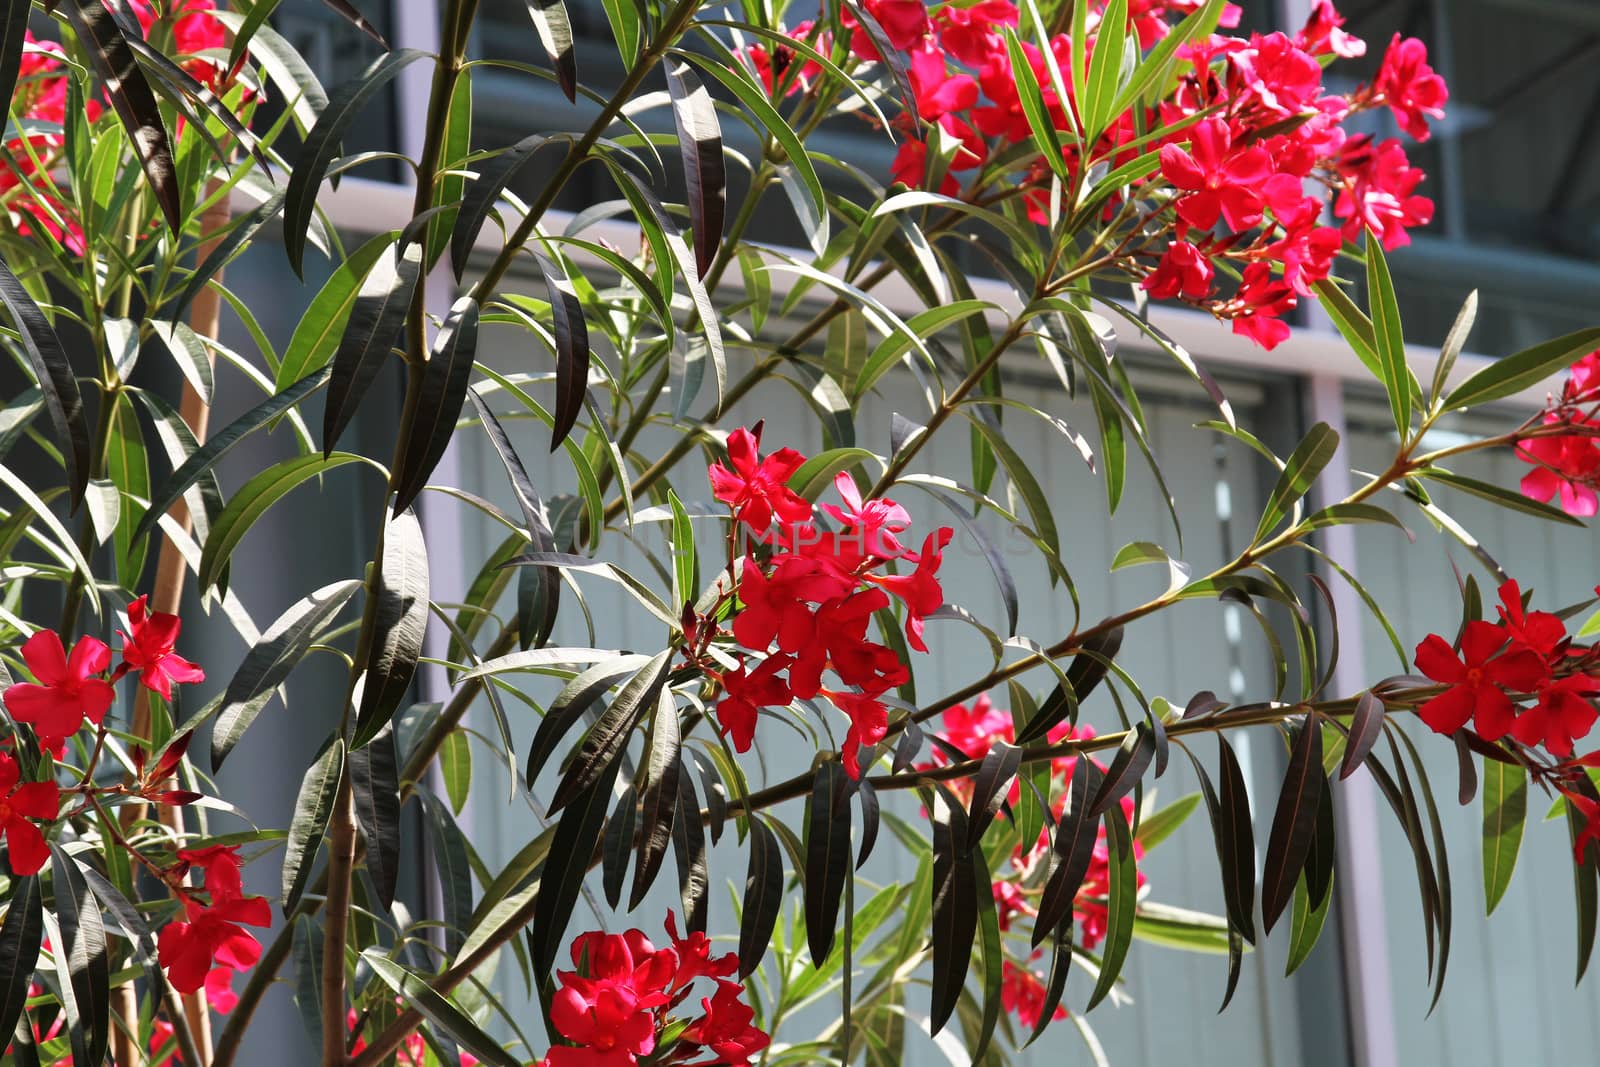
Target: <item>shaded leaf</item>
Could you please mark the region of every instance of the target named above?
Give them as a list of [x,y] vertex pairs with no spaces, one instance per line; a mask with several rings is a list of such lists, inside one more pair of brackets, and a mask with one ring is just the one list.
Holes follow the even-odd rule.
[[1294,884],[1305,864],[1315,832],[1318,809],[1325,799],[1326,782],[1322,774],[1322,733],[1316,713],[1308,715],[1298,734],[1285,775],[1267,846],[1262,878],[1262,910],[1265,927],[1268,933],[1293,895]]
[[817,768],[806,810],[804,893],[807,936],[814,966],[821,967],[828,958],[833,946],[844,883],[851,870],[851,813],[848,777],[841,764],[829,760]]
[[399,772],[392,724],[386,724],[368,744],[350,753],[349,766],[352,783],[355,815],[365,842],[365,863],[382,904],[391,908],[395,898],[401,847]]
[[54,329],[16,276],[4,262],[0,260],[0,299],[5,303],[21,341],[24,352],[34,373],[61,447],[68,458],[70,497],[74,504],[82,498],[88,483],[91,467],[91,446],[79,388],[67,353]]
[[1120,809],[1112,809],[1104,813],[1109,866],[1109,882],[1107,906],[1107,925],[1098,980],[1084,1010],[1091,1010],[1110,993],[1120,972],[1130,945],[1136,907],[1138,873],[1128,823]]
[[342,739],[335,738],[306,771],[299,789],[285,845],[285,856],[282,871],[282,906],[286,915],[294,910],[307,884],[329,822],[345,769],[345,747]]
[[699,808],[691,775],[681,769],[678,775],[679,807],[674,821],[673,836],[674,855],[679,877],[680,900],[687,932],[706,934],[709,880],[705,830],[699,816]]
[[424,370],[416,417],[393,479],[397,489],[393,509],[397,513],[408,507],[422,489],[450,443],[463,408],[476,352],[479,317],[478,303],[469,296],[456,301],[435,338],[431,354]]
[[51,844],[55,912],[65,944],[56,948],[57,971],[64,971],[65,983],[63,1001],[74,1061],[100,1065],[106,1058],[111,1026],[110,1001],[110,963],[100,909],[78,867],[60,845]]
[[518,1061],[502,1049],[498,1042],[482,1031],[464,1012],[431,988],[425,980],[383,955],[379,949],[368,949],[361,958],[379,978],[431,1024],[450,1036],[464,1050],[497,1067],[520,1067]]
[[713,265],[722,236],[726,191],[726,180],[720,128],[712,98],[687,64],[676,57],[668,57],[665,69],[683,163],[698,276],[703,279]]
[[968,836],[963,847],[969,852],[978,847],[984,834],[1005,802],[1011,784],[1021,764],[1022,748],[997,740],[984,757],[974,778],[967,823]]
[[43,936],[42,890],[37,875],[12,879],[10,900],[0,932],[0,1033],[12,1033],[22,1014]]
[[968,837],[965,811],[943,785],[935,784],[936,794],[924,797],[933,821],[933,895],[932,957],[930,1031],[935,1034],[942,1029],[952,1014],[960,997],[972,957],[978,917],[973,902],[976,889],[973,867],[961,845]]
[[602,844],[602,879],[604,892],[609,906],[615,909],[619,907],[628,864],[628,857],[633,845],[634,829],[637,822],[638,802],[636,791],[630,785],[624,791],[606,824]]
[[590,348],[582,306],[570,280],[562,268],[550,259],[536,253],[534,257],[544,277],[552,313],[552,326],[556,342],[556,396],[551,446],[553,452],[568,435],[582,410],[587,388]]
[[638,840],[634,879],[628,909],[637,908],[656,877],[671,840],[679,792],[677,777],[681,770],[681,740],[676,703],[670,690],[664,688],[660,691],[642,761],[643,776],[639,789]]
[[588,734],[569,766],[550,803],[550,811],[558,811],[574,800],[594,782],[611,777],[609,771],[620,764],[618,757],[637,723],[656,700],[667,679],[673,651],[669,649],[655,655],[630,678]]
[[409,508],[391,516],[383,541],[381,569],[374,577],[379,583],[372,638],[365,667],[365,681],[352,746],[357,749],[370,741],[383,726],[389,722],[405,698],[421,656],[429,612],[429,582],[428,559],[420,522]]
[[408,315],[422,270],[422,243],[403,239],[385,249],[362,284],[333,359],[324,418],[323,446],[325,455],[330,455],[386,361]]
[[750,854],[743,899],[738,954],[740,962],[739,974],[742,979],[753,973],[771,945],[773,932],[783,904],[784,873],[782,851],[775,835],[761,817],[751,817],[747,822]]
[[1339,776],[1341,780],[1348,778],[1363,764],[1381,732],[1385,715],[1385,707],[1369,689],[1359,695],[1350,721],[1348,737],[1343,757]]

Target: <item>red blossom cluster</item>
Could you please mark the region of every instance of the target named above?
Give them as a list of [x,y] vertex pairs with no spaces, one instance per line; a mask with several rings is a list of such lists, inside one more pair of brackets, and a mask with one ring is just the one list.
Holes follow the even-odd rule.
[[232,974],[253,967],[262,952],[259,943],[243,926],[269,927],[271,923],[271,908],[264,897],[243,894],[238,846],[215,846],[178,852],[178,865],[169,873],[176,880],[192,869],[203,873],[206,902],[192,888],[181,889],[187,921],[170,922],[159,932],[158,955],[173,988],[182,993],[191,993],[204,986],[220,1011],[228,1011],[236,1000],[231,991]]
[[[904,610],[906,640],[912,648],[925,652],[924,619],[943,605],[937,574],[953,531],[945,526],[926,536],[919,553],[908,549],[897,538],[911,526],[906,510],[891,500],[864,500],[849,473],[841,472],[833,483],[844,505],[823,505],[820,509],[838,528],[825,527],[810,504],[787,484],[806,459],[789,447],[762,458],[759,423],[753,430],[739,428],[728,436],[729,466],[714,462],[708,470],[715,498],[731,507],[735,521],[730,537],[730,558],[744,554],[736,585],[738,604],[730,622],[734,640],[755,655],[741,655],[733,668],[719,667],[704,654],[717,629],[713,614],[685,619],[691,655],[726,691],[715,712],[721,728],[741,753],[751,746],[760,709],[823,696],[851,720],[841,754],[849,775],[861,777],[861,747],[876,745],[887,733],[887,710],[879,697],[907,680],[908,670],[895,651],[866,637],[871,618],[898,598]],[[902,574],[887,570],[896,563],[910,567]],[[839,682],[824,683],[829,670]]]
[[98,728],[114,698],[113,684],[129,672],[137,672],[143,685],[170,701],[173,683],[203,682],[204,672],[174,651],[182,620],[174,614],[147,611],[147,597],[141,596],[128,606],[129,630],[117,632],[123,637],[122,662],[105,678],[111,662],[111,649],[95,637],[81,637],[68,655],[58,633],[39,630],[24,643],[20,653],[37,682],[14,684],[4,692],[3,701],[13,720],[33,728],[41,749],[62,756],[67,738],[77,733],[86,718]]
[[[17,84],[10,105],[28,134],[7,140],[2,148],[6,163],[0,170],[0,201],[12,229],[21,237],[43,233],[75,255],[84,253],[84,235],[72,205],[73,198],[62,190],[53,171],[64,149],[68,88],[63,49],[57,42],[37,39],[27,31]],[[147,0],[126,0],[147,38],[161,22],[173,53],[185,58],[181,64],[196,80],[219,93],[232,77],[223,62],[200,54],[227,48],[226,28],[212,13],[216,8],[215,0],[167,0],[160,12]],[[106,109],[98,99],[87,99],[84,104],[88,120],[93,123]]]
[[[712,957],[710,940],[700,931],[679,938],[675,915],[669,912],[665,924],[672,945],[657,950],[638,928],[622,934],[584,933],[573,941],[570,951],[575,969],[557,972],[561,985],[552,999],[550,1017],[557,1031],[572,1044],[553,1047],[537,1067],[633,1067],[636,1063],[747,1066],[750,1056],[769,1046],[769,1036],[752,1025],[754,1011],[741,1000],[742,985],[727,978],[739,968],[736,953]],[[695,981],[704,977],[716,983],[713,994],[700,999],[700,1014],[686,1023],[672,1013],[689,999]]]
[[[1020,844],[1013,850],[1010,869],[992,885],[1000,929],[1009,931],[1037,915],[1034,899],[1040,889],[1035,876],[1044,869],[1051,844],[1047,829],[1029,849]],[[959,704],[943,712],[941,736],[944,742],[969,759],[982,759],[997,742],[1012,743],[1016,734],[1011,712],[995,707],[986,694],[969,707]],[[1090,952],[1105,938],[1108,916],[1106,901],[1110,886],[1110,856],[1104,825],[1100,825],[1086,876],[1072,904],[1079,932],[1078,943]],[[1042,949],[1032,951],[1027,964],[1005,963],[1002,974],[1002,1004],[1027,1028],[1035,1027],[1045,998],[1044,982],[1030,964],[1042,956]],[[1066,754],[1051,762],[1053,813],[1058,820],[1063,814],[1070,781],[1080,757]],[[1048,731],[1048,743],[1094,738],[1094,728],[1062,723]],[[931,761],[918,766],[926,771],[955,760],[949,749],[937,748]],[[961,797],[969,793],[972,784],[965,778],[946,783]],[[1131,796],[1122,798],[1121,810],[1132,826],[1135,807]],[[1007,802],[1015,806],[1020,799],[1020,780],[1013,780]],[[1135,860],[1143,858],[1143,846],[1134,840]],[[1057,1007],[1054,1018],[1066,1018],[1066,1009]],[[1142,887],[1147,879],[1140,871],[1137,882]]]
[[[1271,349],[1290,334],[1281,317],[1325,277],[1342,243],[1370,230],[1387,250],[1408,243],[1407,230],[1430,222],[1434,204],[1415,192],[1425,174],[1410,164],[1398,139],[1349,134],[1344,125],[1356,113],[1387,107],[1410,137],[1427,140],[1429,120],[1441,117],[1448,93],[1444,81],[1429,67],[1423,42],[1395,35],[1373,80],[1346,95],[1326,91],[1322,61],[1362,56],[1367,45],[1342,29],[1343,20],[1328,0],[1319,0],[1307,24],[1295,34],[1213,35],[1188,42],[1176,51],[1181,73],[1174,91],[1153,109],[1116,115],[1093,144],[1080,148],[1085,120],[1068,78],[1062,100],[1042,50],[1020,41],[1052,125],[1063,132],[1065,170],[1073,187],[1159,148],[1158,164],[1136,179],[1130,195],[1140,208],[1113,256],[1156,299],[1180,299],[1232,322],[1234,330]],[[981,175],[984,163],[1033,135],[1003,30],[1019,26],[1018,7],[1009,0],[926,6],[919,0],[864,0],[891,46],[904,52],[917,115],[901,115],[895,123],[927,130],[927,137],[904,137],[892,167],[893,180],[953,196],[977,196],[987,177],[964,189],[959,174]],[[1169,20],[1199,8],[1199,0],[1136,0],[1127,13],[1142,48],[1148,49],[1172,32]],[[808,89],[819,70],[813,61],[783,80],[796,56],[783,48],[749,50],[748,59],[774,92],[776,75],[787,93]],[[1041,157],[1028,170],[1022,186],[1031,218],[1046,223],[1051,170]],[[862,61],[880,58],[871,36],[846,13],[850,52]],[[1091,4],[1085,50],[1092,65],[1105,4]],[[1062,33],[1049,41],[1056,70],[1070,70],[1072,42]],[[793,31],[826,52],[829,42],[809,23]],[[1229,4],[1221,26],[1237,26],[1240,11]],[[1128,204],[1114,199],[1105,209],[1108,223]],[[1231,293],[1218,291],[1223,275],[1239,278]]]
[[1572,756],[1575,741],[1587,735],[1598,718],[1593,699],[1600,691],[1594,649],[1576,644],[1567,636],[1564,621],[1549,612],[1527,610],[1517,582],[1512,579],[1500,587],[1499,621],[1472,620],[1464,626],[1457,647],[1437,634],[1430,634],[1415,650],[1415,664],[1425,676],[1447,687],[1417,709],[1422,721],[1439,733],[1452,734],[1471,723],[1477,735],[1494,742],[1507,736],[1528,747],[1540,746],[1556,757]]
[[1536,466],[1520,480],[1522,494],[1542,502],[1558,496],[1561,509],[1574,516],[1591,517],[1597,514],[1596,486],[1600,484],[1600,420],[1596,419],[1596,407],[1600,405],[1600,350],[1593,351],[1572,365],[1560,397],[1554,398],[1542,417],[1538,433],[1518,440],[1515,451],[1520,459]]

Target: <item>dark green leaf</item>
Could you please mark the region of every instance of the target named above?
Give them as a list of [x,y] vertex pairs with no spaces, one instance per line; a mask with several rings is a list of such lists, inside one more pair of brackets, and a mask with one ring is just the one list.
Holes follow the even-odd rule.
[[4,12],[0,12],[0,98],[11,102],[18,78],[26,40],[31,3],[14,2],[6,5]]
[[323,955],[322,935],[313,918],[308,915],[300,915],[295,921],[291,950],[295,973],[294,1003],[309,1038],[314,1042],[321,1042],[322,999],[321,970]]
[[290,263],[297,275],[302,273],[307,234],[323,180],[353,121],[369,101],[380,92],[408,65],[428,54],[410,48],[385,53],[360,74],[334,91],[305,140],[287,186],[283,239]]
[[469,296],[456,301],[434,340],[432,351],[424,371],[416,417],[395,474],[396,496],[393,509],[398,512],[408,507],[422,489],[448,447],[463,408],[476,352],[479,317],[478,303]]
[[113,541],[117,576],[123,586],[130,589],[138,587],[147,554],[148,542],[135,539],[134,531],[143,514],[144,504],[150,494],[149,466],[140,425],[130,398],[118,396],[106,449],[106,473],[118,490],[120,503]]
[[508,184],[524,164],[544,145],[556,143],[560,140],[537,134],[531,134],[491,158],[478,167],[478,175],[466,188],[463,203],[457,215],[451,238],[451,265],[458,280],[464,275],[476,240],[495,203]]
[[829,760],[817,768],[806,810],[806,862],[804,874],[804,894],[807,934],[813,964],[820,968],[828,958],[833,945],[844,883],[851,870],[851,813],[849,779],[841,764]]
[[1231,745],[1219,735],[1219,774],[1220,786],[1215,818],[1220,860],[1223,870],[1225,897],[1231,920],[1246,941],[1254,943],[1255,857],[1254,834],[1248,792],[1241,767]]
[[[527,533],[534,549],[541,552],[554,552],[555,541],[543,503],[502,425],[476,391],[469,388],[467,393],[491,442],[507,473],[525,521]],[[535,568],[543,578],[535,588],[539,591],[527,613],[533,620],[532,631],[524,645],[542,647],[554,624],[560,601],[560,576],[554,568]],[[530,782],[534,772],[530,771]]]
[[596,781],[612,776],[607,772],[620,763],[618,757],[637,723],[654,704],[667,678],[673,652],[669,649],[657,654],[629,679],[589,733],[567,770],[550,803],[550,811],[558,811],[574,800]]
[[625,655],[604,660],[586,669],[568,682],[551,703],[535,732],[528,758],[526,777],[531,786],[538,776],[564,735],[596,700],[622,677],[632,674],[649,661],[643,655]]
[[[1581,982],[1590,961],[1596,936],[1597,918],[1597,903],[1600,899],[1600,868],[1594,844],[1589,843],[1581,855],[1575,857],[1573,871],[1577,919],[1577,982]],[[1566,805],[1570,839],[1575,850],[1585,822],[1575,805],[1569,800]]]
[[323,446],[325,455],[330,454],[387,360],[408,314],[421,273],[423,250],[421,243],[401,238],[401,242],[386,249],[362,284],[334,357],[324,418]]
[[345,749],[343,740],[336,738],[306,771],[298,792],[286,842],[282,876],[282,903],[285,916],[295,909],[308,882],[331,816],[345,768]]
[[857,793],[862,811],[862,828],[855,867],[859,871],[871,854],[879,833],[881,818],[881,806],[876,790],[868,779],[864,778],[857,783]]
[[57,971],[64,971],[63,1003],[75,1063],[102,1064],[106,1058],[110,1032],[110,963],[100,909],[78,867],[60,845],[51,845],[55,910],[65,944],[56,948]]
[[54,426],[60,446],[68,458],[70,497],[74,504],[83,497],[90,475],[91,447],[78,384],[66,351],[52,326],[16,276],[4,262],[0,260],[0,296],[10,313]]
[[587,388],[590,354],[588,334],[581,304],[569,278],[561,267],[551,260],[535,252],[534,257],[543,275],[552,312],[552,325],[556,343],[556,398],[552,431],[551,451],[555,450],[568,435],[582,410]]
[[305,656],[309,647],[361,585],[360,580],[348,579],[321,588],[292,605],[271,625],[246,655],[224,692],[220,711],[211,735],[211,762],[214,770],[218,768],[277,688]]
[[22,1014],[43,936],[42,892],[39,880],[35,875],[12,879],[10,899],[0,933],[0,1033],[12,1033]]
[[1066,798],[1066,804],[1058,821],[1053,845],[1058,861],[1045,884],[1033,929],[1033,944],[1035,948],[1063,925],[1071,929],[1074,903],[1092,860],[1097,837],[1096,817],[1090,810],[1090,801],[1100,787],[1101,772],[1091,759],[1081,756],[1076,759]]
[[148,983],[147,989],[158,991],[164,988],[164,980],[158,958],[157,942],[142,914],[107,878],[82,860],[77,860],[78,872],[100,903],[101,907],[113,916],[130,946],[132,955],[142,966]]
[[[458,955],[462,953],[466,932],[471,928],[474,911],[472,896],[473,878],[471,864],[470,847],[456,820],[442,801],[424,789],[418,793],[424,812],[427,831],[443,903],[444,939],[447,950]],[[595,845],[592,840],[584,855],[593,855]]]
[[930,1033],[937,1034],[949,1019],[959,1001],[972,957],[978,917],[973,902],[976,889],[973,866],[962,846],[968,836],[965,813],[956,799],[941,785],[935,784],[936,794],[924,798],[933,820],[934,886],[932,940],[933,969],[931,979]]
[[619,908],[637,817],[638,802],[635,790],[629,785],[619,799],[611,817],[606,823],[602,847],[602,869],[603,887],[609,906],[614,909]]
[[1517,490],[1506,488],[1447,471],[1436,467],[1428,467],[1417,472],[1421,477],[1447,485],[1510,510],[1532,515],[1539,518],[1581,528],[1585,525],[1581,520],[1550,504],[1529,497]]
[[1371,306],[1374,344],[1382,383],[1388,396],[1396,427],[1403,442],[1409,439],[1412,398],[1415,384],[1407,364],[1402,327],[1397,299],[1385,256],[1376,237],[1369,232],[1366,247],[1368,298]]
[[983,850],[974,847],[964,859],[971,867],[974,896],[973,904],[978,916],[979,943],[982,955],[983,1012],[975,1039],[968,1030],[968,1041],[974,1063],[984,1063],[1003,1007],[1002,989],[1004,954],[993,888],[993,877]]
[[776,837],[763,819],[753,815],[747,822],[750,853],[744,893],[738,953],[741,979],[753,973],[771,945],[773,932],[783,904],[784,868],[781,848]]
[[681,741],[676,703],[670,690],[663,688],[658,698],[651,728],[642,760],[643,777],[639,789],[638,845],[634,879],[629,904],[629,911],[638,907],[659,871],[671,839],[679,792],[677,777],[681,769]]
[[326,384],[331,371],[324,367],[307,375],[245,413],[220,432],[212,436],[166,479],[133,535],[135,540],[144,537],[154,528],[158,520],[191,487],[211,470],[220,459],[242,439],[291,408],[300,401]]
[[430,987],[426,981],[382,954],[381,950],[370,949],[363,953],[362,959],[384,983],[392,989],[431,1024],[450,1036],[463,1050],[496,1067],[520,1067],[518,1060],[505,1052],[495,1040],[481,1030],[465,1013]]
[[69,0],[63,5],[68,20],[96,75],[100,78],[140,162],[149,186],[173,235],[180,233],[184,225],[181,196],[173,161],[171,143],[157,101],[113,15],[100,0]]
[[1292,897],[1295,881],[1304,867],[1315,831],[1318,808],[1325,800],[1326,782],[1322,774],[1322,733],[1316,713],[1311,713],[1306,719],[1298,734],[1285,775],[1266,850],[1262,879],[1262,910],[1265,927],[1268,933]]
[[1052,728],[1069,719],[1075,721],[1081,704],[1104,678],[1120,650],[1123,637],[1123,627],[1115,626],[1084,641],[1067,671],[1065,685],[1059,683],[1048,698],[1040,705],[1038,712],[1017,736],[1017,744],[1025,745],[1045,737]]
[[1349,732],[1339,776],[1341,780],[1348,778],[1364,763],[1382,729],[1385,713],[1384,706],[1369,689],[1359,695],[1349,726]]
[[401,845],[399,782],[396,749],[392,724],[387,724],[369,744],[351,752],[349,760],[356,818],[366,844],[365,864],[384,907],[392,907],[396,892]]
[[676,57],[668,57],[665,66],[684,169],[698,277],[704,278],[714,262],[722,236],[726,191],[726,179],[720,128],[712,98],[687,63]]
[[326,366],[342,340],[354,306],[366,279],[376,264],[399,238],[401,231],[392,230],[375,235],[349,253],[337,266],[300,317],[284,353],[275,377],[277,389],[282,393],[292,383]]
[[691,775],[681,768],[678,775],[679,805],[674,821],[673,836],[674,855],[679,877],[680,898],[687,931],[706,934],[708,925],[707,919],[709,878],[705,829],[700,818],[700,810]]
[[1097,816],[1108,810],[1137,785],[1156,752],[1156,737],[1147,722],[1139,722],[1122,743],[1089,805],[1089,814]]
[[421,656],[429,612],[428,560],[420,522],[409,508],[391,517],[383,542],[381,570],[376,576],[380,584],[372,640],[365,668],[363,691],[352,747],[359,748],[372,739],[380,728],[389,722],[405,698]]
[[977,848],[983,836],[1005,802],[1009,789],[1021,764],[1022,748],[997,740],[985,756],[973,781],[973,788],[968,816],[968,837],[963,845],[968,852]]

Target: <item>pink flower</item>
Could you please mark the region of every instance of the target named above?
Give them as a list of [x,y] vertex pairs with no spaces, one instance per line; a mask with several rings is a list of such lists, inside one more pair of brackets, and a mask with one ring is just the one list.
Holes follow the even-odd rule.
[[86,716],[98,727],[114,700],[114,688],[100,676],[110,667],[111,649],[96,638],[85,636],[78,641],[68,657],[59,636],[53,631],[39,630],[24,643],[20,653],[38,683],[17,682],[4,692],[4,704],[16,721],[33,726],[42,748],[61,754],[66,739],[78,731]]
[[1233,320],[1233,333],[1250,338],[1269,351],[1290,336],[1290,328],[1277,317],[1296,305],[1295,293],[1288,285],[1272,276],[1270,266],[1262,261],[1248,264],[1242,273],[1240,286],[1233,299],[1221,310]]
[[864,694],[823,690],[823,695],[849,717],[851,723],[841,750],[843,765],[852,779],[861,778],[860,749],[864,746],[872,746],[883,740],[887,732],[887,711],[875,697]]
[[1156,269],[1141,282],[1141,286],[1155,299],[1169,299],[1180,296],[1193,300],[1204,299],[1211,291],[1214,269],[1208,257],[1187,241],[1175,241],[1168,245]]
[[[1043,980],[1030,969],[1017,966],[1007,959],[1003,964],[1001,998],[1004,1009],[1014,1014],[1023,1027],[1029,1029],[1036,1027],[1044,1007],[1046,988]],[[1068,1018],[1066,1009],[1058,1004],[1051,1019],[1060,1020]]]
[[734,508],[736,519],[755,534],[764,534],[770,527],[775,514],[785,527],[810,519],[812,505],[787,487],[787,481],[806,459],[793,449],[785,448],[763,459],[759,453],[760,423],[752,430],[739,427],[728,436],[727,446],[732,469],[715,462],[708,471],[715,498]]
[[19,783],[20,767],[17,760],[9,754],[0,753],[0,834],[8,845],[10,866],[14,876],[35,875],[49,860],[49,851],[40,829],[31,820],[49,822],[56,818],[59,807],[59,788],[54,781]]
[[1239,78],[1259,102],[1274,115],[1285,117],[1299,113],[1311,107],[1321,93],[1322,69],[1316,59],[1283,33],[1275,32],[1267,35],[1253,34],[1247,47],[1231,52],[1230,61]]
[[1303,49],[1313,55],[1333,54],[1343,58],[1358,58],[1366,53],[1366,45],[1364,41],[1342,30],[1345,20],[1336,10],[1331,0],[1317,0],[1310,17],[1295,41]]
[[181,618],[172,614],[156,612],[146,617],[147,597],[142,595],[127,607],[131,632],[124,634],[123,662],[116,673],[117,677],[130,670],[138,670],[142,685],[170,701],[172,683],[190,683],[203,681],[205,676],[199,666],[174,653],[175,643],[181,629]]
[[[1537,466],[1520,480],[1522,494],[1537,501],[1546,501],[1558,496],[1561,508],[1569,514],[1579,517],[1593,517],[1598,511],[1595,484],[1600,478],[1600,451],[1596,438],[1581,434],[1531,437],[1520,441],[1514,446],[1518,457]],[[1588,427],[1594,425],[1584,418],[1551,412],[1544,416],[1545,425],[1565,423]]]
[[909,77],[919,116],[926,120],[934,120],[948,113],[966,110],[976,102],[978,95],[978,84],[970,75],[953,73],[947,69],[944,53],[930,40],[926,40],[911,51]]
[[1403,38],[1396,32],[1372,86],[1393,112],[1402,129],[1418,141],[1425,141],[1431,136],[1427,118],[1439,119],[1443,117],[1448,94],[1446,82],[1427,64],[1427,49],[1423,42],[1415,38]]
[[1259,187],[1272,173],[1270,157],[1258,146],[1235,148],[1227,122],[1214,117],[1197,124],[1190,131],[1191,150],[1187,151],[1175,144],[1164,145],[1160,152],[1161,173],[1178,189],[1189,193],[1176,201],[1177,216],[1186,224],[1204,230],[1212,229],[1220,215],[1234,233],[1245,231],[1259,223],[1262,216],[1262,200]]
[[1422,170],[1411,166],[1398,140],[1391,138],[1371,149],[1367,139],[1354,139],[1337,164],[1346,182],[1334,204],[1334,216],[1347,220],[1343,228],[1344,238],[1354,241],[1365,228],[1378,237],[1386,252],[1409,244],[1408,229],[1425,225],[1432,220],[1434,205],[1431,199],[1413,193],[1425,176]]
[[835,477],[834,485],[845,506],[822,504],[822,510],[844,525],[848,533],[861,541],[861,555],[894,558],[904,556],[907,552],[895,535],[909,528],[912,520],[904,507],[889,499],[864,501],[852,477],[848,472],[842,471]]

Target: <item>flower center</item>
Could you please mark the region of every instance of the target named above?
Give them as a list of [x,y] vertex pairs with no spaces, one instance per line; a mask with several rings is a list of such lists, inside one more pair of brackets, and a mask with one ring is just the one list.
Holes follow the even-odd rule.
[[1468,669],[1466,673],[1466,684],[1470,687],[1476,688],[1482,686],[1485,680],[1484,672],[1482,668],[1476,667]]
[[13,814],[13,810],[10,804],[4,801],[0,801],[0,823],[11,820]]

